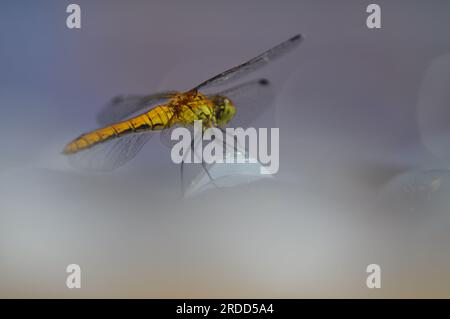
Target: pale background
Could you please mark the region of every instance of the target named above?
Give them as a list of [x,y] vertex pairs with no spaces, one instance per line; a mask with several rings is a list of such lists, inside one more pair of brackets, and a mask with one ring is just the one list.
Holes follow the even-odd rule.
[[[180,297],[285,297],[450,297],[450,211],[447,198],[450,193],[449,165],[450,81],[450,1],[376,1],[382,8],[382,30],[369,30],[365,25],[367,1],[76,1],[82,8],[82,30],[68,30],[65,25],[67,1],[1,1],[0,9],[0,297],[137,297],[141,298]],[[178,167],[170,161],[169,152],[154,138],[132,163],[112,174],[92,175],[72,170],[60,153],[66,143],[84,131],[95,128],[95,114],[106,101],[118,93],[144,93],[168,89],[187,89],[213,75],[249,58],[300,32],[306,39],[296,51],[248,78],[266,77],[274,81],[277,95],[272,111],[274,126],[280,128],[280,172],[270,181],[211,191],[186,200],[180,197]],[[65,267],[74,262],[82,267],[82,289],[70,290],[65,287]],[[373,262],[382,265],[382,289],[367,290],[365,267]]]

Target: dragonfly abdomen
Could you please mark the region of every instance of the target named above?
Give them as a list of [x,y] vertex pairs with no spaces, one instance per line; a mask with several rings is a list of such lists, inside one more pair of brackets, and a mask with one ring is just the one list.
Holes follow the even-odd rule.
[[66,146],[63,152],[65,154],[73,154],[86,149],[93,147],[93,146],[111,139],[119,137],[131,133],[153,130],[161,130],[168,126],[169,122],[173,115],[173,112],[171,108],[166,106],[158,106],[147,112],[125,121],[118,123],[81,135]]

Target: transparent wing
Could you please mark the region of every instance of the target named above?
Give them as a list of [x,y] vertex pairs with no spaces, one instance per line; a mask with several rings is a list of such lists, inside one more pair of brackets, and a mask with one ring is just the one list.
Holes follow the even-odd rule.
[[101,109],[97,116],[97,122],[101,125],[109,125],[122,120],[133,114],[158,104],[164,103],[168,99],[172,98],[178,92],[172,91],[166,91],[144,96],[145,95],[120,95],[115,97]]
[[115,169],[123,165],[135,157],[136,155],[155,133],[152,131],[146,131],[144,132],[128,134],[121,137],[111,139],[93,146],[92,147],[74,154],[68,155],[70,163],[75,167],[87,170],[108,171]]
[[176,129],[181,127],[186,128],[190,133],[192,137],[193,135],[193,126],[185,126],[177,123],[177,124],[172,125],[171,127],[161,131],[160,136],[160,141],[163,145],[169,149],[170,149],[179,141],[172,141],[171,138],[172,132]]
[[246,128],[250,126],[254,121],[268,110],[273,104],[275,96],[275,92],[273,87],[267,79],[260,79],[247,82],[244,83],[214,94],[226,97],[232,101],[236,108],[236,113],[232,120],[227,125],[235,128],[240,127]]
[[203,89],[209,87],[223,84],[229,80],[236,79],[264,66],[273,60],[281,56],[290,51],[298,45],[302,41],[302,36],[299,34],[259,55],[244,63],[240,65],[236,66],[213,77],[207,80],[193,89]]

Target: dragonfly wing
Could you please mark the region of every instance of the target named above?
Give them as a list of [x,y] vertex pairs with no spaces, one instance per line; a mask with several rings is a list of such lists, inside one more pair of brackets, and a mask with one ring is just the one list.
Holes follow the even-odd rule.
[[187,130],[186,132],[189,132],[190,137],[193,138],[201,139],[201,135],[197,135],[200,133],[198,132],[194,132],[194,126],[192,125],[184,125],[180,123],[177,123],[175,119],[173,124],[167,125],[170,126],[170,127],[161,131],[160,136],[160,140],[162,144],[166,147],[170,149],[176,144],[180,141],[178,140],[172,140],[171,136],[173,131],[180,128]]
[[146,132],[133,133],[105,141],[89,148],[69,155],[69,162],[75,167],[87,170],[106,171],[113,170],[123,165],[135,157],[136,155],[155,133],[151,131],[144,131]]
[[299,34],[280,44],[255,57],[248,61],[240,65],[236,66],[217,75],[205,81],[193,89],[203,89],[205,88],[223,84],[228,81],[236,79],[248,74],[248,73],[260,68],[277,58],[292,50],[294,48],[301,42],[302,36]]
[[164,103],[166,100],[171,98],[178,93],[174,91],[166,91],[144,96],[145,95],[119,95],[110,100],[100,111],[97,116],[97,122],[101,125],[109,125],[122,120],[133,114],[155,105]]
[[[177,143],[177,141],[173,141],[171,138],[172,133],[175,129],[183,127],[181,124],[177,124],[173,125],[169,128],[162,130],[160,134],[160,142],[166,147],[170,149]],[[190,127],[186,127],[190,132],[192,131],[188,128]]]
[[229,98],[236,107],[236,113],[232,120],[228,124],[228,126],[245,128],[250,126],[254,121],[273,105],[275,96],[275,92],[273,87],[268,80],[264,79],[249,81],[218,93],[213,94]]

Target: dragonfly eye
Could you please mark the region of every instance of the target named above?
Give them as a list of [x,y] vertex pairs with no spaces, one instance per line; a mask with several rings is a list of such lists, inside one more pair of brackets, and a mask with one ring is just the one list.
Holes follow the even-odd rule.
[[234,107],[229,99],[223,96],[215,96],[213,100],[214,101],[215,109],[215,115],[218,121],[218,124],[224,124],[228,123],[235,113],[235,111]]

